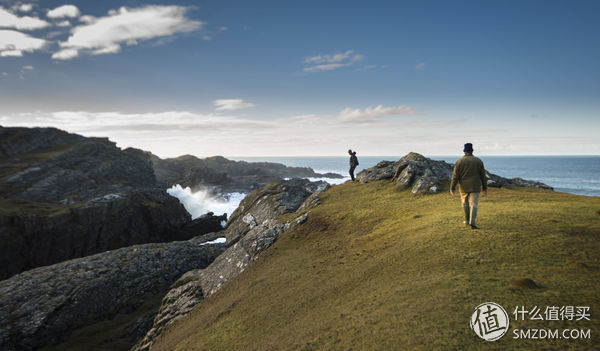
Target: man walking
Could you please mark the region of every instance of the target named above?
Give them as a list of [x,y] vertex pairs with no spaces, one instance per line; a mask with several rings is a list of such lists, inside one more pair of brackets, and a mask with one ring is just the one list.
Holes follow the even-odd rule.
[[351,177],[351,180],[354,181],[355,179],[354,172],[355,168],[359,165],[359,163],[356,156],[356,152],[350,149],[349,148],[348,153],[350,156],[349,165],[350,163],[350,168],[349,173]]
[[487,178],[483,162],[478,158],[473,155],[473,147],[471,143],[466,143],[463,150],[464,156],[458,160],[454,167],[450,188],[450,193],[454,196],[454,191],[458,183],[460,187],[461,202],[464,210],[465,218],[464,224],[474,229],[479,229],[476,225],[477,210],[480,193],[483,189],[484,196],[487,195]]

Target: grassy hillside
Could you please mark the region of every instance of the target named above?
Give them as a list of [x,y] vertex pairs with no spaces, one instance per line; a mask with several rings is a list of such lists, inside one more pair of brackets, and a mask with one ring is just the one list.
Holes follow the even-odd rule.
[[[312,211],[307,223],[284,235],[241,275],[172,326],[155,344],[155,350],[281,350],[285,349],[318,350],[408,349],[412,350],[595,349],[600,346],[600,199],[533,189],[491,189],[489,195],[480,199],[479,230],[466,229],[463,224],[459,197],[446,194],[416,196],[404,191],[396,191],[391,183],[383,181],[366,184],[348,183],[333,187],[322,196],[323,204]],[[490,343],[478,338],[468,325],[475,306],[487,301],[493,301],[505,307],[510,317],[510,331],[501,339]],[[518,304],[528,308],[567,305],[591,307],[591,321],[515,321],[512,313]],[[591,340],[514,340],[512,328],[591,329]],[[540,288],[519,287],[511,283],[517,278],[531,278]]]

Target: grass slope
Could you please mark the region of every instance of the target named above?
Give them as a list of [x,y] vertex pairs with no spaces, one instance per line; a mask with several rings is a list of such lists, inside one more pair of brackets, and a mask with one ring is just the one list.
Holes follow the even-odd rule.
[[[349,183],[333,187],[322,196],[322,205],[314,209],[305,224],[284,235],[240,276],[229,283],[215,295],[199,304],[194,311],[174,324],[157,341],[153,350],[327,350],[332,349],[351,350],[424,350],[599,349],[600,339],[600,199],[533,189],[491,189],[489,195],[480,200],[479,223],[482,229],[475,231],[463,227],[459,197],[446,194],[415,196],[405,191],[396,191],[390,182],[380,181],[367,184]],[[501,339],[491,343],[478,338],[468,325],[475,306],[487,301],[493,301],[505,307],[510,317],[510,331]],[[528,308],[567,305],[591,307],[591,321],[515,321],[512,313],[518,304]],[[591,329],[591,340],[514,340],[512,328]],[[513,279],[532,278],[541,289],[510,288]]]

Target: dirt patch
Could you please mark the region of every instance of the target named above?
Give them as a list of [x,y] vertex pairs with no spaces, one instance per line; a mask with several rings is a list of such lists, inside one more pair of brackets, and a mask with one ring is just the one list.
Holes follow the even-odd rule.
[[513,280],[509,286],[510,289],[537,289],[541,288],[539,285],[535,283],[532,279],[528,278],[518,278],[514,280]]
[[569,267],[573,268],[582,269],[586,269],[590,267],[585,263],[581,262],[573,262],[569,264]]

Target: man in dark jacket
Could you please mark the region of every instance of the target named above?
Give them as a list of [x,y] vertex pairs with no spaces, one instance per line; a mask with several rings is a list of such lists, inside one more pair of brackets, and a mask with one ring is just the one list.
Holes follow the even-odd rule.
[[486,173],[483,162],[478,158],[473,155],[473,147],[471,143],[464,144],[464,156],[458,160],[454,167],[450,188],[450,192],[453,196],[457,184],[460,185],[461,202],[464,210],[465,218],[464,224],[469,226],[473,229],[479,229],[476,225],[477,210],[480,193],[483,189],[484,196],[487,195],[487,180]]
[[351,180],[354,181],[355,179],[354,172],[355,168],[359,165],[359,163],[356,156],[356,152],[350,149],[349,148],[348,153],[350,156],[349,165],[350,163],[350,168],[349,173],[351,177]]

